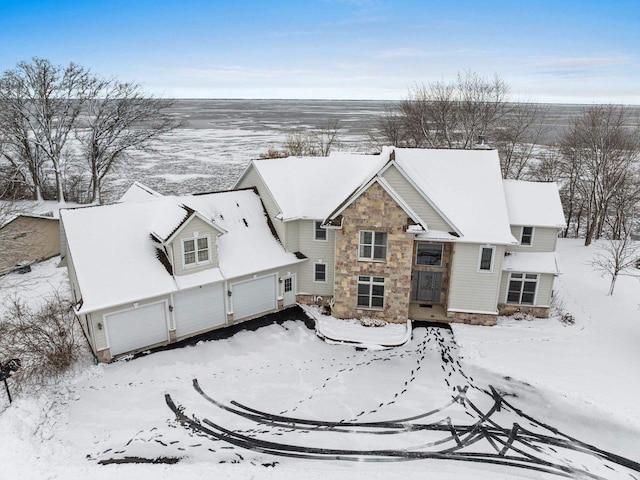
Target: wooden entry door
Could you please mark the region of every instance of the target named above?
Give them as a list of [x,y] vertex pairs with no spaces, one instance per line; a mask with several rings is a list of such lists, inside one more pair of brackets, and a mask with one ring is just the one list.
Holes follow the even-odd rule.
[[421,302],[439,303],[443,272],[415,271],[412,274],[412,299]]

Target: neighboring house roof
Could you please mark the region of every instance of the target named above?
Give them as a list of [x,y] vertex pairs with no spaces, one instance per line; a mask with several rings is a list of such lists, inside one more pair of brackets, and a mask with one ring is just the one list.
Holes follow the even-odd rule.
[[[291,157],[276,159],[254,160],[248,167],[245,173],[251,168],[255,168],[267,186],[280,210],[280,218],[285,221],[299,219],[308,219],[323,220],[364,182],[369,180],[389,158],[382,155],[370,155],[338,152],[326,157]],[[235,185],[242,181],[242,176]]]
[[510,221],[512,225],[563,228],[567,225],[564,215],[557,185],[553,183],[503,180]]
[[[194,196],[164,197],[146,201],[76,209],[64,210],[62,216],[70,252],[82,293],[82,306],[78,312],[85,313],[136,301],[219,280],[257,272],[295,263],[300,261],[293,253],[287,253],[271,232],[260,198],[251,189]],[[218,238],[219,267],[213,267],[205,271],[174,278],[156,256],[156,250],[160,245],[150,234],[156,230],[156,236],[169,233],[181,224],[190,208],[206,218],[210,218],[226,232]]]

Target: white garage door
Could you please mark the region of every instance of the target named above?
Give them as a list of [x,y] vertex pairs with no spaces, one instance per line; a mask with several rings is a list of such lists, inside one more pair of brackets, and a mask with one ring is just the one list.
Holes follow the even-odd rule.
[[110,352],[112,356],[139,349],[169,340],[166,315],[166,302],[161,302],[105,316],[105,320],[109,340]]
[[173,304],[174,308],[174,316],[176,324],[176,336],[180,337],[202,331],[207,330],[226,323],[226,311],[224,303],[224,292],[223,283],[207,285],[177,293],[174,296]]
[[269,276],[263,277],[243,282],[232,284],[232,293],[233,315],[234,321],[247,317],[270,311],[276,309],[276,278],[273,274]]

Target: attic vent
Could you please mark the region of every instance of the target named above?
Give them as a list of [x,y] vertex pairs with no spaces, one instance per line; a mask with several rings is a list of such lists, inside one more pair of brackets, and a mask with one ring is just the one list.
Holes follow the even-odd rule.
[[452,236],[457,237],[461,237],[460,236],[457,232],[451,231],[449,232],[448,233]]
[[246,227],[248,227],[248,223],[244,217],[242,220]]

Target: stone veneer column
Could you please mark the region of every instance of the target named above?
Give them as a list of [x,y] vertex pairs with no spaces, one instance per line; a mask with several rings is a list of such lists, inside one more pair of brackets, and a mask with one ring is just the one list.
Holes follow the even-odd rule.
[[[374,183],[342,213],[343,219],[342,228],[336,232],[334,303],[332,314],[338,318],[379,318],[389,322],[407,322],[411,287],[411,273],[413,250],[413,235],[406,232],[408,217],[406,213],[379,184]],[[357,287],[359,275],[385,277],[385,298],[383,310],[370,310],[357,308]],[[360,230],[367,230],[387,232],[387,256],[385,262],[373,261],[358,261]]]

